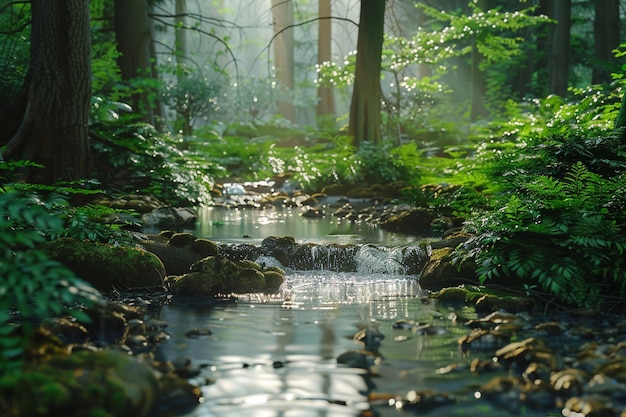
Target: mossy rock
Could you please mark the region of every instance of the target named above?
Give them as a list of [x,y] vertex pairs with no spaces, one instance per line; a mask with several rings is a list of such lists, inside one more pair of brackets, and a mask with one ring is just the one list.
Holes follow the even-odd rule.
[[475,265],[470,261],[466,261],[461,264],[461,268],[457,265],[452,263],[454,253],[454,249],[450,247],[445,247],[441,248],[433,248],[426,264],[419,278],[419,283],[421,288],[435,291],[449,287],[455,287],[462,284],[479,284],[475,271]]
[[31,364],[20,375],[6,376],[0,379],[0,408],[4,415],[25,416],[103,416],[118,417],[133,416],[142,417],[148,415],[159,397],[159,382],[153,370],[130,356],[120,352],[108,350],[94,352],[85,350],[67,356],[57,355],[44,362]]
[[44,244],[43,249],[49,257],[62,263],[72,270],[79,277],[90,283],[99,290],[108,291],[113,289],[124,290],[132,288],[149,288],[162,286],[166,274],[164,265],[156,255],[140,248],[127,246],[116,246],[86,241],[80,241],[69,238],[61,238]]
[[536,301],[529,297],[505,296],[498,296],[489,294],[485,294],[476,301],[475,306],[475,312],[487,314],[497,311],[505,311],[510,313],[531,312],[536,306]]
[[430,297],[444,302],[457,302],[474,305],[478,299],[485,295],[485,293],[480,291],[472,290],[476,287],[456,286],[458,287],[450,287],[444,288],[432,294]]
[[183,275],[172,275],[167,277],[166,281],[169,285],[173,293],[179,296],[215,296],[221,293],[224,293],[225,285],[222,281],[208,274],[200,272],[193,272]]
[[216,296],[236,293],[240,294],[245,293],[266,292],[268,288],[275,289],[281,285],[283,280],[283,275],[276,271],[268,271],[270,282],[268,283],[260,265],[251,261],[233,261],[221,256],[209,256],[191,265],[191,272],[186,274],[167,277],[167,282],[170,286],[173,293],[182,296]]
[[174,233],[169,239],[169,245],[178,247],[182,247],[189,246],[197,238],[193,234],[189,233]]
[[265,276],[259,270],[250,268],[245,268],[240,271],[239,275],[236,280],[233,281],[233,293],[251,293],[263,291],[265,290],[266,286]]
[[281,273],[274,270],[267,270],[263,271],[265,279],[267,290],[273,292],[277,291],[283,283],[285,278],[284,273]]
[[218,255],[219,251],[218,245],[214,242],[210,240],[201,238],[196,238],[190,245],[190,249],[194,252],[204,257]]

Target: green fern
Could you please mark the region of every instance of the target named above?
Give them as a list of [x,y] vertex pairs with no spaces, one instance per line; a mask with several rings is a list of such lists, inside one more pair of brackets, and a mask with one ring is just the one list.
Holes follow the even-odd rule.
[[626,237],[622,228],[616,219],[620,214],[609,210],[610,204],[621,188],[618,182],[590,171],[580,162],[576,162],[560,179],[544,175],[531,177],[525,184],[518,184],[517,192],[502,196],[494,205],[502,205],[499,209],[469,221],[466,227],[477,235],[458,251],[459,260],[472,256],[478,265],[477,272],[483,282],[498,278],[512,277],[512,285],[530,286],[538,283],[541,288],[564,302],[583,305],[597,304],[605,294],[626,296],[626,274],[623,257],[626,252]]

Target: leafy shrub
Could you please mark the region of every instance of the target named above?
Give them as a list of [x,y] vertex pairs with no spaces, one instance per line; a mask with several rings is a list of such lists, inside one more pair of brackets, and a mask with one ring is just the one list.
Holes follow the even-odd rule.
[[626,238],[624,234],[623,209],[626,202],[624,198],[624,186],[617,179],[605,178],[588,170],[581,162],[576,162],[562,179],[543,175],[525,176],[525,183],[517,182],[517,192],[504,194],[496,198],[493,205],[496,209],[473,219],[467,223],[466,228],[477,235],[460,252],[460,258],[473,257],[476,261],[481,281],[502,277],[514,278],[512,284],[538,285],[547,292],[568,303],[583,305],[594,305],[609,294],[622,296],[626,295],[626,271],[625,266]]
[[[100,299],[99,293],[58,262],[49,259],[42,251],[37,249],[37,245],[49,239],[51,235],[64,233],[64,221],[61,217],[53,215],[47,210],[42,200],[36,196],[13,190],[0,193],[0,253],[2,257],[0,264],[0,372],[18,372],[25,343],[31,331],[30,323],[54,315],[69,313],[84,321],[86,317],[73,308],[76,303],[90,304]],[[15,324],[21,323],[21,329]]]
[[152,126],[138,121],[136,115],[125,114],[119,111],[119,104],[105,102],[98,100],[93,122],[90,130],[91,142],[98,161],[105,164],[98,167],[103,183],[115,191],[124,192],[144,193],[156,196],[174,205],[200,205],[210,202],[211,171],[213,167],[200,156],[189,152],[184,152],[179,148],[183,143],[183,139],[164,134],[159,134]]

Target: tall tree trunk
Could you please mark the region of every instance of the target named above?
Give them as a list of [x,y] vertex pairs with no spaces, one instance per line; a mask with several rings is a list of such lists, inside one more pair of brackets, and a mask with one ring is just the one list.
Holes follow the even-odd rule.
[[[149,5],[147,0],[115,0],[115,30],[118,49],[121,55],[118,61],[120,67],[122,79],[127,82],[139,77],[152,78],[156,79],[152,41],[151,24],[149,17]],[[145,122],[156,125],[156,116],[159,112],[154,109],[159,107],[150,97],[149,91],[143,88],[144,92],[134,94],[131,98],[131,104],[136,112],[142,114]]]
[[571,23],[571,0],[550,0],[548,3],[549,13],[549,17],[556,20],[556,24],[550,27],[548,37],[548,87],[549,93],[564,96],[566,95],[568,86],[569,72],[570,33]]
[[32,21],[30,78],[26,109],[20,127],[12,138],[3,156],[7,157],[19,149],[23,153],[11,155],[20,158],[26,158],[42,164],[45,168],[30,170],[27,179],[32,182],[51,183],[60,180],[77,180],[88,176],[90,165],[88,137],[88,121],[91,99],[91,62],[89,8],[89,0],[31,0]]
[[[322,64],[331,60],[332,22],[330,18],[332,14],[331,9],[331,0],[319,0],[319,7],[318,16],[320,19],[318,29],[318,64]],[[317,90],[318,95],[317,116],[331,115],[335,114],[333,91],[332,86],[319,86]]]
[[[186,77],[186,72],[181,69],[187,65],[188,51],[187,45],[186,16],[186,5],[185,0],[175,0],[175,20],[176,24],[175,33],[175,42],[176,60],[178,68],[177,71],[177,76],[178,86],[182,85]],[[188,110],[183,112],[179,107],[177,117],[182,126],[181,132],[184,136],[188,136],[192,135],[191,116],[188,105],[184,107]]]
[[380,85],[385,6],[385,0],[361,0],[359,29],[358,30],[356,67],[352,98],[350,108],[350,117],[348,134],[353,137],[354,144],[358,145],[363,142],[367,141],[377,144],[381,142],[381,132],[380,128],[381,116],[381,89]]
[[[277,35],[274,41],[274,64],[277,76],[280,86],[290,92],[293,90],[295,77],[294,38],[294,33],[293,29],[288,27],[293,26],[294,20],[293,0],[272,0],[272,10],[274,34]],[[278,100],[277,104],[280,114],[286,119],[293,121],[295,120],[295,111],[292,103],[288,100]]]
[[620,40],[620,19],[619,0],[595,0],[594,37],[594,55],[597,61],[593,69],[592,78],[592,84],[611,83],[611,77],[610,62],[614,61],[613,50],[619,46]]

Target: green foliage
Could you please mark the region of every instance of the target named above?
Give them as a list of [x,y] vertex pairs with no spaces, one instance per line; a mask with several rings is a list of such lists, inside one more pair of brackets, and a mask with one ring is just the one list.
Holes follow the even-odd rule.
[[369,184],[373,184],[377,183],[384,184],[403,180],[411,182],[416,182],[419,177],[419,172],[418,165],[420,161],[420,155],[414,143],[398,146],[394,146],[388,142],[381,145],[376,145],[366,142],[359,147],[355,154],[355,158],[357,162],[357,179]]
[[482,281],[504,277],[517,278],[510,282],[514,285],[538,285],[544,290],[564,302],[582,305],[592,305],[608,294],[626,296],[626,271],[624,263],[624,253],[626,249],[626,239],[624,235],[623,212],[625,205],[624,186],[618,181],[623,175],[614,179],[604,177],[587,169],[581,162],[577,162],[560,178],[544,175],[524,174],[524,181],[514,181],[516,189],[494,198],[493,210],[470,220],[465,227],[477,236],[470,240],[461,252],[462,257],[472,257],[477,261],[479,275]]
[[[0,192],[0,252],[2,256],[0,263],[0,372],[18,372],[21,365],[21,357],[25,343],[31,331],[29,323],[63,313],[69,313],[84,321],[87,318],[72,307],[77,303],[90,304],[100,300],[100,294],[83,281],[75,277],[73,273],[58,262],[49,259],[42,251],[37,249],[37,245],[49,239],[51,235],[63,233],[64,225],[63,219],[50,213],[41,199],[34,195],[16,191]],[[21,328],[17,327],[16,323],[21,323]]]
[[[508,76],[519,67],[519,59],[527,53],[531,43],[526,41],[527,31],[550,22],[545,16],[536,16],[534,7],[512,12],[502,12],[495,8],[483,11],[470,1],[468,13],[446,12],[421,3],[416,4],[430,20],[409,38],[401,36],[385,36],[383,51],[383,77],[390,80],[391,97],[387,99],[389,105],[400,120],[410,119],[417,123],[429,123],[433,121],[450,120],[458,121],[469,104],[467,92],[470,88],[469,80],[459,80],[458,71],[460,65],[466,65],[463,61],[474,53],[480,55],[480,68],[486,75],[486,80],[492,82],[487,93],[487,100],[493,110],[499,109],[505,102],[502,86],[508,84],[501,78]],[[351,53],[344,58],[343,63],[327,62],[316,66],[319,84],[339,87],[351,85],[354,79],[356,55]],[[422,76],[425,67],[429,76]],[[431,112],[437,112],[433,118]]]
[[161,88],[161,96],[164,103],[176,111],[172,118],[175,122],[175,131],[181,131],[184,123],[192,127],[197,123],[207,123],[212,121],[221,109],[221,99],[226,85],[228,85],[227,74],[215,66],[207,68],[197,69],[181,64],[175,65],[170,62],[159,67],[160,74],[166,81]]
[[127,214],[129,219],[136,213],[127,210],[113,209],[105,206],[89,204],[78,206],[74,206],[68,203],[66,199],[62,198],[50,199],[46,206],[52,215],[56,215],[64,220],[64,229],[58,233],[49,233],[50,238],[70,237],[81,241],[88,240],[94,242],[114,244],[128,244],[132,242],[132,238],[127,232],[122,229],[122,226],[136,226],[140,223],[129,220],[124,224],[111,224],[103,222],[105,217],[114,215],[118,215],[122,213]]
[[18,2],[12,5],[3,5],[0,9],[0,50],[0,91],[0,108],[11,101],[15,96],[23,84],[30,62],[30,2]]
[[90,131],[91,143],[99,161],[106,161],[106,166],[101,167],[101,179],[105,185],[123,192],[136,192],[154,195],[173,205],[201,205],[209,202],[211,181],[209,175],[214,168],[199,155],[191,152],[183,152],[182,148],[184,144],[182,137],[159,133],[150,125],[137,121],[137,116],[118,112],[119,104],[96,101],[97,109]]

